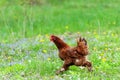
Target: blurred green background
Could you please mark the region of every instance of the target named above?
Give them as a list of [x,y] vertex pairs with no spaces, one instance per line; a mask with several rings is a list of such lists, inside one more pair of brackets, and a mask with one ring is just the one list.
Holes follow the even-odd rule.
[[74,32],[80,32],[95,31],[93,30],[99,31],[114,30],[119,31],[120,23],[120,14],[119,16],[120,10],[120,0],[21,0],[1,0],[0,3],[0,37],[1,35],[0,41],[7,40],[6,42],[15,40],[21,38],[28,37],[32,37],[41,34],[61,34],[67,32],[65,31]]

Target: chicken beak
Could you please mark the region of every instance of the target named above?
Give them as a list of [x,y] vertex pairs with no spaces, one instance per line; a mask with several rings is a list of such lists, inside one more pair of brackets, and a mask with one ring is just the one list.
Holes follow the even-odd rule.
[[50,41],[52,41],[52,38],[50,36]]
[[50,41],[53,41],[52,37],[50,35]]

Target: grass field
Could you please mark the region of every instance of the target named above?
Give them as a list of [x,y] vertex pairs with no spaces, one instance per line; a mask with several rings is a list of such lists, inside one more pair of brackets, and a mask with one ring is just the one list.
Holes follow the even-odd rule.
[[[38,2],[29,3],[30,0],[12,0],[13,1],[5,0],[1,0],[0,5],[0,79],[3,80],[119,80],[120,76],[120,29],[120,14],[119,16],[120,10],[120,0],[31,0],[32,1],[36,1]],[[75,66],[71,66],[69,70],[59,75],[55,75],[55,71],[59,69],[62,65],[62,61],[58,57],[58,52],[56,47],[51,41],[50,43],[49,37],[52,33],[63,38],[69,45],[74,46],[76,45],[76,38],[81,35],[87,39],[89,45],[90,55],[88,55],[89,60],[93,63],[93,72],[88,72],[86,68],[85,69],[81,69]]]

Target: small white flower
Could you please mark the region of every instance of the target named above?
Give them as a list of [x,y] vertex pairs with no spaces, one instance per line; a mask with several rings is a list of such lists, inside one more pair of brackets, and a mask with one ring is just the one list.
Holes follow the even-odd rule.
[[31,63],[31,60],[28,60],[29,63]]

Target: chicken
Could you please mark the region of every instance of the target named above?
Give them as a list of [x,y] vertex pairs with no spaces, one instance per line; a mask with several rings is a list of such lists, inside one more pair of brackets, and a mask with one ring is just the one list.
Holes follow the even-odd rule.
[[58,74],[64,71],[68,70],[71,65],[81,66],[88,67],[86,68],[90,71],[92,71],[92,63],[88,61],[87,60],[86,56],[89,54],[88,50],[87,41],[83,38],[79,38],[79,40],[77,40],[77,46],[75,47],[71,47],[67,44],[61,39],[58,37],[54,35],[51,35],[50,38],[51,41],[55,44],[59,51],[59,55],[60,59],[64,61],[64,63],[61,69],[56,72],[56,74]]

